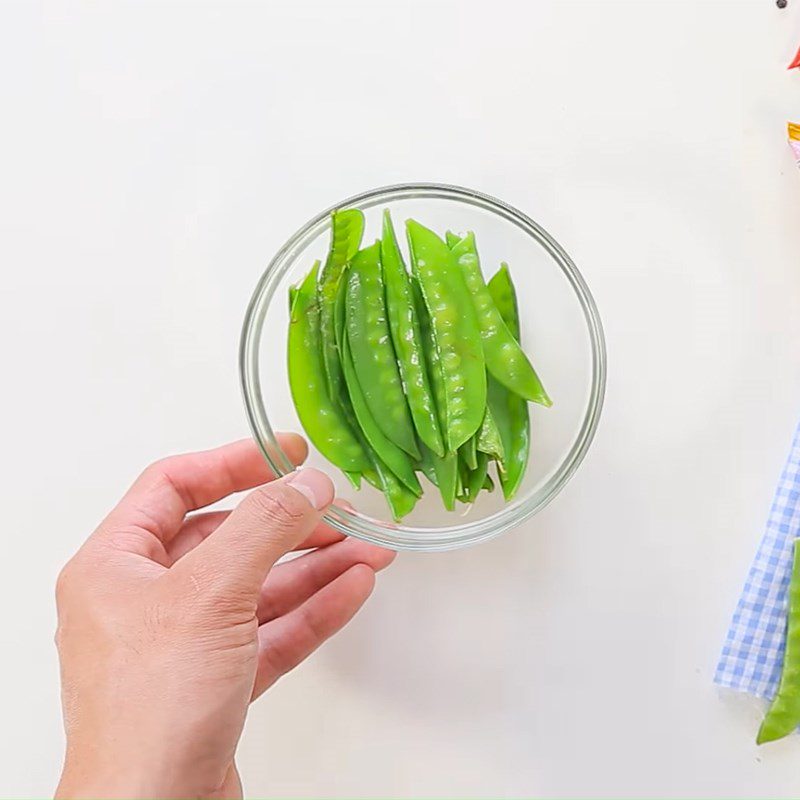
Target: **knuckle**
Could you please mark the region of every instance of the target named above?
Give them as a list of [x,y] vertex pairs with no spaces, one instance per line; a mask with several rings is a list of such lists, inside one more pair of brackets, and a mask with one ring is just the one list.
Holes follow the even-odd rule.
[[157,481],[161,479],[165,471],[166,464],[165,462],[169,459],[163,458],[150,463],[142,471],[140,477],[147,480]]
[[307,501],[297,492],[282,484],[275,484],[271,486],[256,490],[249,495],[245,502],[254,515],[271,527],[281,528],[292,527],[306,518],[310,511]]
[[77,569],[77,563],[74,556],[62,567],[57,576],[55,586],[55,593],[57,602],[62,602],[69,591],[74,581],[73,576]]
[[170,456],[156,460],[145,467],[141,474],[140,479],[146,483],[158,486],[169,483],[170,470],[173,468],[174,456]]

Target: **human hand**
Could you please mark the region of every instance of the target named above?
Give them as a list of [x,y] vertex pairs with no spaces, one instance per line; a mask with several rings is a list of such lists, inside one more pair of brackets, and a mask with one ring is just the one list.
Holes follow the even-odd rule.
[[[67,742],[65,764],[56,797],[241,797],[234,757],[249,703],[348,622],[372,592],[375,572],[391,563],[395,553],[347,538],[320,523],[323,511],[334,499],[333,483],[321,472],[305,468],[263,486],[272,476],[253,442],[241,441],[214,450],[168,458],[147,468],[120,502],[64,568],[57,582],[58,629],[56,637],[61,666],[62,696]],[[233,511],[186,515],[235,492],[256,487]],[[300,436],[280,436],[282,449],[296,465],[304,460],[307,448]],[[290,550],[312,551],[275,567],[275,562]]]

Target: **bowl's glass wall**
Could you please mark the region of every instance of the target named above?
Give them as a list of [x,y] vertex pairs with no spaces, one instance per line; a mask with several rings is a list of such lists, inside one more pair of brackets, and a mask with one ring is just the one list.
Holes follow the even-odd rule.
[[[458,507],[455,513],[443,510],[436,488],[422,479],[426,494],[400,526],[392,522],[382,494],[365,484],[359,492],[311,446],[308,464],[325,469],[335,482],[338,496],[353,503],[354,513],[337,512],[331,521],[346,532],[397,548],[440,549],[483,539],[507,529],[543,506],[564,484],[581,459],[591,439],[600,412],[605,376],[602,333],[594,304],[575,267],[552,239],[523,215],[493,199],[463,189],[428,185],[393,187],[352,198],[338,207],[360,207],[366,216],[365,243],[380,237],[382,210],[389,207],[406,257],[404,221],[412,217],[439,232],[474,230],[487,281],[503,260],[508,263],[517,288],[524,345],[555,404],[547,409],[531,404],[532,450],[526,478],[513,504],[505,504],[501,492],[482,493],[473,507]],[[300,230],[273,259],[256,291],[246,319],[242,345],[242,373],[246,404],[255,435],[273,466],[284,471],[289,467],[275,445],[273,431],[302,430],[290,396],[286,365],[289,287],[302,279],[316,258],[325,261],[330,227],[327,212]]]

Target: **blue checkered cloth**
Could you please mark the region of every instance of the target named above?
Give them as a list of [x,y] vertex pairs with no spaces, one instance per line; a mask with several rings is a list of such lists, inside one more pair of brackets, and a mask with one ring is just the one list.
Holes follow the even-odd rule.
[[783,660],[785,644],[788,588],[791,575],[794,539],[800,535],[800,426],[799,424],[777,488],[765,531],[731,622],[714,678],[716,684],[771,699],[777,691]]

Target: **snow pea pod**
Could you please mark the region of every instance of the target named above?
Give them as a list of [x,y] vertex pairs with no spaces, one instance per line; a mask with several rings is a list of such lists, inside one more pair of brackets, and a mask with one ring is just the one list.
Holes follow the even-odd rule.
[[331,399],[327,391],[325,376],[320,347],[320,319],[316,291],[319,263],[317,261],[295,294],[288,335],[288,369],[290,388],[299,419],[311,441],[324,457],[341,469],[348,472],[358,472],[370,465],[365,453],[340,410]]
[[322,354],[329,396],[334,400],[344,393],[344,386],[338,351],[336,347],[334,314],[335,300],[341,277],[348,263],[355,255],[360,247],[364,226],[364,214],[355,208],[332,212],[331,240],[327,257],[319,276],[318,293],[320,312],[320,325]]
[[481,270],[474,234],[470,232],[453,247],[452,252],[468,286],[476,310],[487,368],[491,375],[510,390],[530,401],[550,407],[552,403],[532,365],[500,314],[485,283]]
[[359,251],[352,260],[348,271],[346,297],[346,322],[347,338],[356,374],[369,410],[385,437],[414,458],[419,459],[415,433],[403,387],[389,329],[380,262],[380,242]]
[[407,488],[380,460],[376,458],[375,468],[380,480],[380,485],[391,511],[394,520],[398,522],[405,516],[412,511],[418,501],[418,496]]
[[469,473],[466,490],[466,502],[471,503],[475,501],[479,493],[484,486],[488,475],[487,476],[489,458],[485,453],[479,452],[477,455],[477,467]]
[[349,482],[356,490],[360,490],[362,473],[360,472],[352,472],[344,471],[345,476]]
[[[434,340],[430,318],[417,279],[412,277],[412,292],[415,310],[418,316],[423,346],[423,354],[431,385],[440,424],[444,428],[445,389],[438,349]],[[435,479],[430,480],[438,487],[445,508],[452,511],[455,507],[458,477],[458,457],[456,452],[447,452],[442,458],[426,448],[423,442],[421,449],[423,453],[423,465],[426,459],[432,463]]]
[[396,477],[367,445],[373,466],[363,472],[364,479],[372,486],[383,493],[392,514],[393,519],[398,522],[413,509],[417,501],[417,496],[406,487]]
[[443,427],[449,451],[455,451],[477,431],[482,421],[486,404],[486,377],[484,356],[476,313],[462,273],[445,242],[433,232],[410,219],[407,223],[407,233],[411,254],[412,272],[418,279],[425,305],[430,314],[433,336],[440,358],[445,400],[444,407],[446,423]]
[[792,573],[788,591],[788,614],[786,645],[779,687],[762,723],[757,736],[757,744],[761,744],[779,739],[793,732],[800,724],[800,539],[795,539],[794,544]]
[[487,404],[486,412],[480,429],[477,435],[477,441],[476,445],[479,452],[486,454],[502,464],[505,457],[505,450],[500,432],[496,422],[490,405]]
[[477,442],[478,434],[476,433],[467,440],[458,450],[459,456],[470,470],[473,470],[477,468]]
[[[361,475],[371,485],[383,493],[392,513],[394,520],[398,521],[413,508],[417,497],[395,477],[388,466],[382,462],[361,429],[349,394],[347,390],[338,399],[344,415],[355,432],[372,466],[361,473],[344,473],[355,489],[360,488]],[[345,305],[348,264],[341,274],[334,307],[335,337],[336,345],[341,358],[347,346],[345,328]],[[398,459],[398,469],[406,471],[404,463],[405,455],[401,450]],[[371,432],[376,427],[367,409],[365,413]],[[380,446],[384,444],[381,433],[378,429],[375,433]],[[414,484],[416,476],[406,474],[406,478]],[[410,504],[408,494],[414,498],[414,502]],[[343,364],[343,373],[347,387],[346,375]],[[363,395],[360,395],[362,402],[359,408],[363,407]]]
[[370,457],[374,466],[364,471],[363,476],[366,481],[375,488],[383,493],[392,514],[393,519],[398,522],[413,509],[417,501],[417,496],[405,487],[371,450]]
[[[467,470],[471,471],[478,468],[477,455],[477,441],[478,433],[475,433],[463,444],[459,447],[458,451],[460,467],[459,468],[459,474],[461,478],[461,495],[460,499],[465,502],[464,495],[467,492],[465,475]],[[461,237],[448,230],[445,235],[445,242],[450,250],[460,241]]]
[[438,479],[435,468],[433,459],[434,453],[423,443],[421,443],[420,450],[421,456],[417,464],[417,468],[421,471],[430,482],[438,487]]
[[[345,295],[347,271],[349,265],[345,264],[341,274],[337,289],[334,307],[334,335],[337,351],[341,355],[342,341],[344,329]],[[370,463],[375,459],[369,444],[361,431],[345,386],[345,391],[335,397],[334,402],[340,409],[343,415],[359,441]],[[360,489],[361,473],[355,472],[345,472],[345,476],[355,489]],[[380,489],[381,485],[378,473],[374,472],[374,485]]]
[[[530,422],[527,402],[490,376],[488,387],[488,406],[498,430],[503,447],[503,457],[500,463],[499,477],[504,496],[508,500],[514,497],[523,479],[529,458],[530,446]],[[509,330],[518,340],[520,333],[519,320],[515,289],[507,265],[502,263],[500,270],[489,280],[488,289]]]
[[422,491],[412,463],[407,454],[383,434],[368,406],[364,392],[353,363],[348,325],[342,340],[341,361],[345,382],[360,429],[370,446],[378,457],[397,477],[409,489],[419,497]]
[[392,341],[413,422],[420,440],[439,456],[443,456],[445,451],[429,380],[425,366],[418,318],[415,312],[410,280],[398,245],[388,208],[384,213],[381,246],[381,262],[386,299],[386,305]]
[[456,491],[456,499],[462,503],[467,503],[467,490],[469,479],[470,470],[462,458],[458,458],[458,465]]
[[448,247],[452,250],[462,237],[448,230],[445,235],[445,241]]

